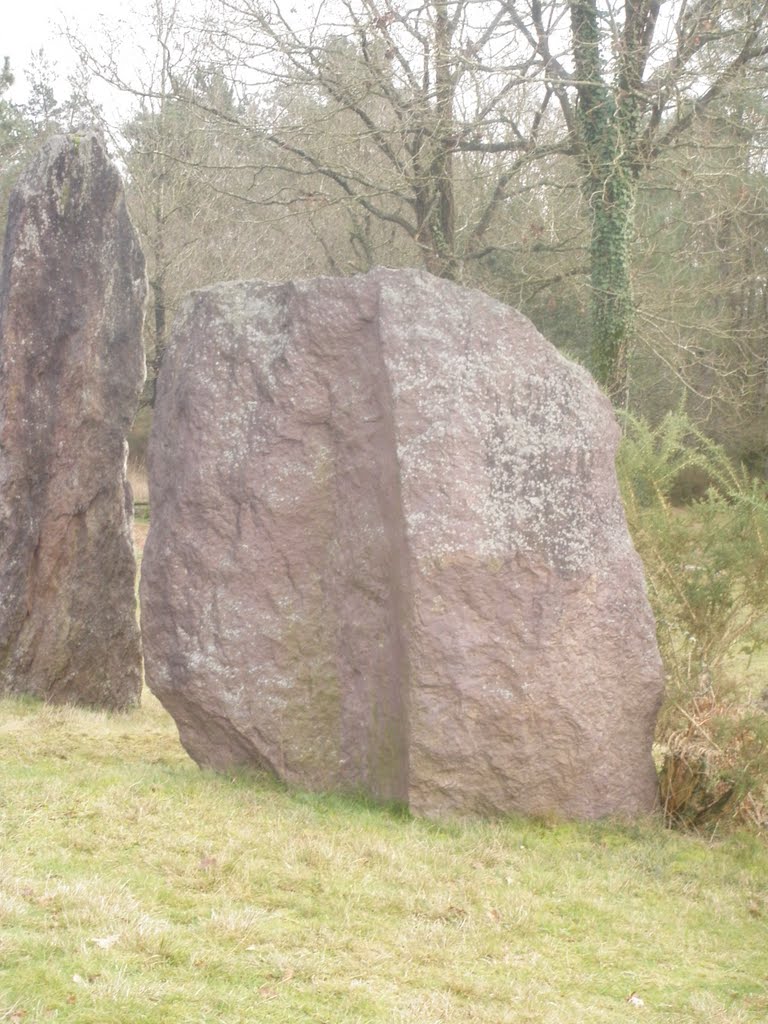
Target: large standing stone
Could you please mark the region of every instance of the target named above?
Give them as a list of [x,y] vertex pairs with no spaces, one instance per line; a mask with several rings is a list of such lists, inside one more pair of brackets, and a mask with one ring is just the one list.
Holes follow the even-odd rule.
[[627,532],[613,468],[618,432],[609,404],[583,370],[565,360],[515,311],[485,296],[419,272],[378,270],[364,277],[284,284],[230,283],[192,294],[180,316],[161,378],[150,458],[152,523],[144,557],[142,604],[147,681],[177,721],[183,744],[198,762],[220,768],[252,762],[304,787],[359,790],[408,802],[419,813],[551,812],[585,817],[650,810],[657,796],[650,746],[663,680],[639,563]]
[[125,480],[126,434],[134,415],[144,372],[141,330],[146,289],[143,256],[127,213],[120,178],[95,134],[54,138],[44,146],[11,195],[0,291],[0,692],[32,694],[49,700],[123,709],[138,702],[141,682],[141,654],[135,606],[135,566],[130,530],[130,503]]

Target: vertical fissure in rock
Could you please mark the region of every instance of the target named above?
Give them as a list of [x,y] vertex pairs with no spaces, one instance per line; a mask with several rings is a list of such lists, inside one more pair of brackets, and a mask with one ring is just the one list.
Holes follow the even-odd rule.
[[380,325],[381,317],[381,292],[377,284],[375,324],[375,358],[378,369],[376,378],[379,383],[378,401],[383,421],[382,440],[382,460],[386,472],[382,474],[382,520],[387,536],[391,553],[388,597],[394,670],[393,717],[395,717],[398,743],[396,764],[400,766],[395,797],[404,804],[408,802],[410,734],[410,662],[408,648],[408,636],[413,614],[410,585],[411,572],[407,530],[403,499],[394,413],[392,385],[384,356]]
[[[329,599],[336,610],[343,675],[342,749],[351,783],[385,800],[408,802],[408,688],[407,623],[409,616],[407,550],[390,386],[379,328],[379,289],[374,279],[362,288],[348,343],[340,347],[337,366],[330,366],[332,423],[335,434],[335,496],[339,561]],[[361,745],[360,732],[365,731],[368,740]]]

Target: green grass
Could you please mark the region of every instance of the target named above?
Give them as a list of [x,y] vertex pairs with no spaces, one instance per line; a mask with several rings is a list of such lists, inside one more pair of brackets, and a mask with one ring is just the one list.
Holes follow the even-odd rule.
[[[611,1024],[629,1021],[722,1024],[768,1021],[768,848],[758,836],[736,835],[715,843],[663,831],[655,823],[576,825],[521,821],[436,825],[349,800],[290,793],[269,779],[215,776],[197,770],[179,747],[173,725],[150,696],[141,710],[123,717],[10,701],[0,702],[0,744],[4,766],[0,806],[0,1021],[84,1024],[295,1024],[306,1021],[322,1024]],[[633,991],[645,1002],[641,1008],[625,1001]]]

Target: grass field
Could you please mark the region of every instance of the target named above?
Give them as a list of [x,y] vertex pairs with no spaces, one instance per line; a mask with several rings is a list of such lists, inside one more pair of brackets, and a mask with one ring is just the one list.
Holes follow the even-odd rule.
[[218,777],[198,770],[180,749],[172,722],[148,695],[141,710],[123,717],[9,701],[0,703],[3,784],[0,796],[0,1021],[82,1024],[300,1024],[539,1024],[611,1024],[628,1021],[730,1024],[768,1021],[768,848],[758,836],[742,835],[709,842],[664,831],[651,821],[639,826],[505,822],[439,826],[343,799],[290,793],[268,779]]

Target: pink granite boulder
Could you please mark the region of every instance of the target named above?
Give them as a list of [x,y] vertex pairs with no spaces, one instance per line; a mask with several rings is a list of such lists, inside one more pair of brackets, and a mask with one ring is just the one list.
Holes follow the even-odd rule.
[[640,565],[627,532],[613,467],[618,431],[609,404],[584,371],[561,357],[519,313],[485,296],[417,271],[377,270],[363,277],[283,283],[233,282],[191,294],[179,317],[161,379],[150,455],[151,523],[142,576],[142,620],[148,683],[175,718],[185,747],[198,762],[223,770],[239,763],[261,766],[302,787],[363,792],[403,802],[422,814],[552,813],[587,818],[649,811],[657,798],[651,746],[663,675]]
[[121,180],[96,134],[51,138],[21,178],[11,197],[0,286],[0,693],[26,693],[51,701],[122,709],[138,703],[142,676],[135,593],[135,566],[130,529],[132,511],[125,478],[126,434],[133,419],[144,374],[141,332],[146,289],[143,257],[126,209]]

